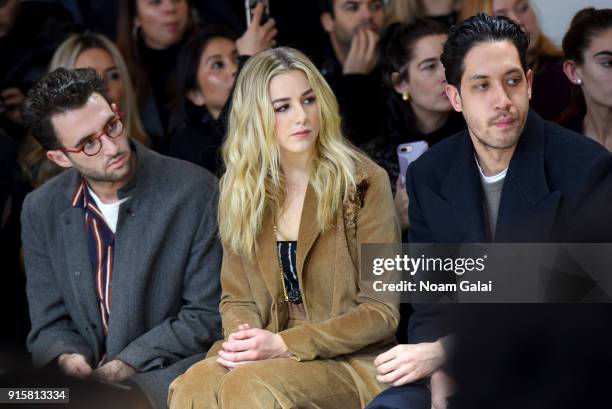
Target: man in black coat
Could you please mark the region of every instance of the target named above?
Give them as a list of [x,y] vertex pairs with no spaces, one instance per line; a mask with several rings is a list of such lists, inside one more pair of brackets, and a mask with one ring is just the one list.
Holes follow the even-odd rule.
[[[410,243],[556,242],[589,241],[584,228],[576,229],[577,225],[609,226],[611,217],[603,210],[599,216],[591,211],[612,202],[612,159],[605,149],[586,138],[540,118],[535,112],[528,110],[534,72],[527,69],[526,54],[528,39],[519,26],[506,18],[478,15],[452,30],[442,56],[448,82],[446,92],[455,110],[463,114],[469,129],[440,142],[409,167],[405,181],[409,197]],[[449,310],[456,317],[474,316],[498,308],[503,312],[510,307],[487,305],[483,308],[460,305],[413,304],[414,311],[408,326],[408,344],[398,346],[377,357],[376,363],[380,380],[394,386],[373,401],[370,408],[413,408],[446,407],[446,397],[450,394],[448,378],[440,371],[449,349],[449,336],[457,327],[457,319],[449,320]],[[567,310],[549,304],[530,307],[563,315]],[[530,308],[521,307],[515,310],[513,323],[520,322],[519,316],[528,318]],[[556,326],[540,323],[542,333],[558,330]],[[517,344],[498,345],[500,351],[513,351]],[[601,235],[593,236],[600,240],[612,231],[600,227]],[[477,337],[487,333],[486,320],[483,329]],[[528,372],[532,367],[526,361],[524,371]],[[479,360],[468,360],[474,366]],[[599,199],[599,207],[591,202]],[[500,373],[509,368],[499,367]]]

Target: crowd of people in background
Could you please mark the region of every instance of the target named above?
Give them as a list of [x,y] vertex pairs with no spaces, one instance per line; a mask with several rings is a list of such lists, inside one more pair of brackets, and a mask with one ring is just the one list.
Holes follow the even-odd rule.
[[[142,316],[138,336],[156,327],[150,324],[182,314],[179,324],[168,323],[167,331],[151,335],[166,340],[167,350],[159,363],[141,344],[138,351],[143,358],[132,365],[138,372],[178,365],[164,373],[164,381],[134,380],[161,409],[169,383],[212,349],[207,357],[172,385],[171,404],[178,408],[213,399],[258,396],[258,390],[240,390],[244,382],[234,369],[244,359],[235,359],[232,343],[287,330],[288,335],[269,341],[275,348],[265,358],[296,357],[295,361],[259,367],[243,375],[253,377],[286,374],[293,379],[274,395],[278,401],[292,401],[295,389],[325,373],[320,381],[335,389],[336,408],[364,406],[383,390],[370,376],[380,365],[380,356],[397,340],[402,345],[412,341],[406,326],[413,307],[373,302],[357,288],[332,280],[339,274],[358,277],[356,247],[362,242],[494,240],[497,214],[480,234],[435,235],[423,204],[411,202],[441,186],[422,186],[410,178],[425,170],[426,161],[401,175],[396,148],[403,143],[425,141],[430,148],[447,141],[436,153],[441,167],[427,176],[434,180],[450,163],[442,163],[462,149],[459,144],[445,156],[449,137],[475,127],[462,105],[460,83],[451,84],[442,57],[453,29],[480,13],[509,18],[527,34],[525,72],[531,72],[527,125],[534,128],[546,119],[585,137],[612,153],[612,9],[583,8],[574,16],[559,48],[542,31],[535,7],[527,0],[320,0],[316,2],[270,1],[269,15],[262,3],[246,11],[244,1],[120,0],[115,2],[6,0],[0,2],[0,237],[4,257],[3,312],[2,359],[22,367],[27,335],[33,328],[28,346],[43,366],[55,358],[37,338],[52,319],[41,319],[43,312],[27,306],[25,268],[40,269],[57,261],[39,255],[49,231],[39,232],[33,220],[57,204],[50,184],[72,167],[96,181],[91,163],[71,164],[52,152],[72,152],[77,145],[63,145],[53,115],[85,106],[90,112],[108,103],[101,129],[109,136],[91,144],[113,143],[110,126],[120,121],[121,131],[116,136],[146,161],[137,165],[139,183],[150,185],[151,197],[181,196],[204,189],[186,205],[187,211],[207,213],[207,237],[196,215],[177,230],[169,226],[179,218],[181,204],[171,200],[161,206],[167,219],[152,221],[174,253],[167,258],[187,270],[175,271],[175,277],[208,288],[208,303],[181,287],[167,295],[158,276],[148,277],[166,304],[154,307],[154,318]],[[279,270],[285,295],[321,299],[307,315],[298,302],[289,301],[286,311],[269,291],[268,269]],[[58,85],[93,81],[93,72],[73,69],[94,69],[100,82],[72,94],[70,100],[37,83],[47,73],[59,72]],[[286,118],[302,123],[300,132],[318,134],[317,149],[282,140]],[[308,236],[298,224],[306,211],[312,224],[329,233],[296,254],[291,246]],[[23,112],[36,124],[45,114],[57,134],[46,146],[25,126]],[[43,105],[23,110],[29,91],[34,87],[61,106],[57,112]],[[322,284],[289,278],[293,263],[303,266],[309,250],[319,261],[304,268]],[[150,271],[161,261],[164,246],[155,241],[132,256],[151,258]],[[120,185],[110,195],[117,199],[150,195]],[[437,361],[427,375],[439,370],[439,337],[424,346]],[[216,283],[211,270],[195,279],[196,266],[205,262],[217,267]],[[342,212],[346,202],[364,217],[355,223]],[[416,401],[431,403],[428,389],[421,384],[416,390]],[[487,165],[478,159],[478,168],[489,200]],[[187,305],[207,313],[206,324],[189,315]],[[103,366],[106,348],[85,357]],[[193,243],[208,243],[208,253],[194,256]],[[303,360],[313,365],[298,378],[295,366]],[[203,378],[215,378],[215,388],[199,390]],[[165,160],[167,156],[192,163],[198,170]],[[360,332],[343,332],[342,325],[364,325]],[[44,203],[35,203],[23,200],[33,190]],[[89,340],[88,345],[106,341],[107,331]],[[218,227],[222,243],[209,243]],[[51,311],[60,299],[48,298],[46,307]],[[88,161],[97,154],[79,146]],[[91,95],[105,96],[88,108]],[[416,307],[417,320],[430,312]],[[221,302],[221,315],[208,307]],[[30,243],[22,249],[22,228]],[[304,341],[309,337],[321,337],[317,345]],[[256,263],[262,248],[268,260]],[[274,130],[276,143],[263,137]],[[93,196],[83,193],[84,209]],[[194,241],[183,245],[180,233]],[[141,238],[150,239],[151,231],[141,231]],[[556,183],[555,176],[546,175],[548,184]],[[179,347],[185,336],[194,342]],[[29,224],[22,227],[22,208]],[[375,194],[377,209],[368,207]],[[593,163],[606,155],[593,153]],[[131,231],[133,241],[139,239],[138,230]],[[218,209],[208,214],[211,200]],[[259,408],[270,404],[262,396]],[[114,227],[105,232],[114,240]],[[403,386],[395,379],[386,385]],[[185,354],[198,356],[184,362]],[[247,26],[245,13],[253,13]]]

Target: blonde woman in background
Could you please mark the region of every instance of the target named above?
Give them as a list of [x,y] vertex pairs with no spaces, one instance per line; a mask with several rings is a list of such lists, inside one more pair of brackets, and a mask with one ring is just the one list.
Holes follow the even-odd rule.
[[94,68],[105,82],[109,96],[114,103],[120,108],[127,128],[131,137],[148,146],[149,140],[144,130],[138,111],[134,91],[126,64],[116,45],[103,35],[92,33],[74,34],[65,40],[56,51],[50,64],[49,72],[61,67],[66,68]]
[[448,27],[456,24],[458,12],[461,8],[462,0],[389,0],[385,10],[385,25],[388,26],[394,23],[410,24],[418,18],[427,18],[439,21]]
[[171,384],[169,398],[170,408],[268,408],[275,407],[360,408],[386,387],[377,381],[373,362],[375,355],[394,343],[398,317],[397,304],[378,300],[370,287],[361,285],[359,274],[360,243],[392,243],[400,240],[387,173],[347,143],[341,132],[339,111],[335,96],[319,72],[303,53],[287,47],[263,52],[251,58],[239,74],[233,96],[228,135],[222,151],[227,171],[221,179],[219,226],[224,252],[221,276],[222,294],[220,309],[225,339],[216,343],[208,353],[208,358],[195,365]]
[[385,26],[388,26],[394,23],[398,23],[407,24],[422,16],[420,4],[418,0],[389,0],[385,10]]
[[566,80],[563,70],[563,53],[550,39],[541,32],[538,20],[534,9],[528,0],[463,0],[463,5],[460,15],[460,21],[464,21],[473,15],[480,13],[485,13],[491,15],[502,15],[508,17],[521,25],[530,38],[527,57],[529,68],[533,69],[534,75],[530,107],[545,119],[550,120],[557,120],[562,112],[571,105],[571,84]]
[[[103,35],[90,33],[74,34],[65,40],[57,49],[50,64],[49,72],[61,67],[70,69],[77,68],[93,68],[104,81],[106,85],[107,92],[112,101],[118,106],[122,113],[128,133],[132,138],[145,145],[149,146],[149,138],[145,132],[140,118],[132,85],[126,65],[120,53],[115,45]],[[24,144],[20,157],[20,162],[24,173],[34,188],[39,186],[51,177],[60,173],[63,169],[47,160],[44,149],[32,138],[28,137]]]

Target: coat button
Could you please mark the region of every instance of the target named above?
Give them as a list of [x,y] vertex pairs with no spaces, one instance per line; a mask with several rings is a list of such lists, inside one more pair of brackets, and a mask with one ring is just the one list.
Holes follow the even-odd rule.
[[76,277],[79,277],[81,273],[80,271],[75,271],[74,274]]

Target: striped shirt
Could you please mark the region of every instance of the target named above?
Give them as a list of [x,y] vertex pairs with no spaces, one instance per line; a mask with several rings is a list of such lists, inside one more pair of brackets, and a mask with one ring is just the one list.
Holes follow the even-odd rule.
[[72,202],[72,206],[83,208],[85,213],[88,245],[92,269],[95,273],[96,291],[102,320],[104,335],[108,336],[108,325],[111,307],[110,303],[111,297],[111,283],[113,271],[113,263],[115,239],[115,235],[107,224],[95,201],[90,194],[85,178],[82,178],[73,196]]

